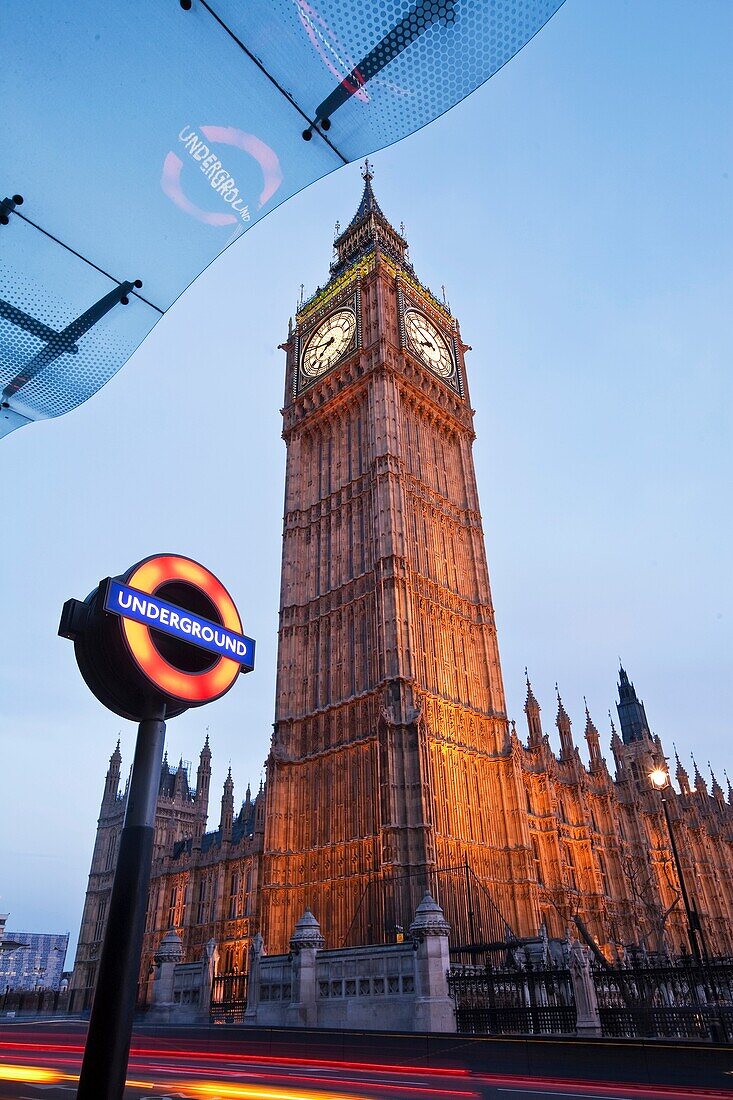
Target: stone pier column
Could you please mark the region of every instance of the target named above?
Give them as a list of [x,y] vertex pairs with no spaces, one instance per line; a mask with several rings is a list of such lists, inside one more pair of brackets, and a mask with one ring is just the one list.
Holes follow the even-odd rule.
[[298,1026],[313,1027],[317,1026],[317,1008],[316,959],[325,942],[317,920],[307,907],[297,924],[290,942],[292,956],[291,973],[291,1002],[288,1007],[286,1017],[288,1026]]
[[151,1022],[162,1023],[168,1023],[174,1007],[173,986],[176,965],[182,961],[184,955],[182,942],[175,930],[171,929],[163,938],[154,956],[154,960],[156,967],[153,984],[151,1006],[147,1017]]
[[208,1022],[210,1011],[213,984],[218,958],[218,950],[216,942],[213,938],[206,943],[202,956],[202,972],[200,992],[200,1015]]
[[577,941],[573,941],[570,949],[568,962],[576,1008],[577,1020],[577,1033],[581,1036],[601,1036],[601,1023],[596,992],[590,965],[590,952]]
[[258,931],[251,941],[249,952],[249,966],[247,986],[247,1002],[244,1019],[246,1023],[253,1025],[257,1023],[257,1012],[259,1003],[260,987],[260,965],[261,955],[266,955],[263,938]]
[[456,1032],[455,1007],[449,995],[447,972],[450,966],[449,944],[448,937],[450,928],[440,907],[430,895],[426,893],[417,909],[409,931],[417,946],[415,954],[415,1011],[414,1030],[422,1032]]

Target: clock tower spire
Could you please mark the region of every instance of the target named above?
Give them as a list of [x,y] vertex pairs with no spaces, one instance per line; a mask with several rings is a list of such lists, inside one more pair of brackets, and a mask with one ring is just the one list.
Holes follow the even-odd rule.
[[395,261],[413,271],[407,259],[407,242],[402,234],[397,232],[382,212],[372,188],[373,173],[367,158],[362,171],[364,186],[361,201],[353,218],[344,231],[339,234],[334,242],[337,257],[331,267],[332,278],[345,270],[360,257],[376,247]]
[[517,925],[517,885],[530,861],[507,822],[522,802],[521,779],[508,747],[510,742],[472,452],[474,434],[459,324],[446,305],[418,280],[407,256],[407,241],[388,221],[374,195],[372,169],[366,162],[362,198],[351,222],[337,237],[329,282],[301,305],[286,344],[286,394],[283,415],[287,457],[275,725],[268,767],[263,893],[263,932],[269,952],[286,950],[291,931],[307,906],[315,913],[329,945],[379,941],[397,926],[407,927],[426,888],[440,901],[459,941],[470,940],[471,904],[441,870],[469,865],[511,925]]

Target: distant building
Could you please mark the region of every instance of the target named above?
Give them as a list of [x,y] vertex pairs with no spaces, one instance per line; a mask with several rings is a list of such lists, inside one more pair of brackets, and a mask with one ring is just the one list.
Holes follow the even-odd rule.
[[40,989],[58,990],[61,982],[70,933],[33,933],[8,930],[0,937],[10,949],[0,950],[0,992],[4,993],[7,989],[29,991]]

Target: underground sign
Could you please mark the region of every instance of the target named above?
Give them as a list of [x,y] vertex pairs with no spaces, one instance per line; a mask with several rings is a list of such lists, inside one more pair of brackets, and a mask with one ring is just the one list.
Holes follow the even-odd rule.
[[85,601],[70,600],[64,605],[59,634],[74,641],[77,663],[88,686],[102,703],[117,714],[137,721],[156,716],[172,718],[190,707],[203,705],[227,693],[240,673],[254,670],[255,641],[243,634],[241,618],[230,594],[212,572],[199,563],[181,555],[161,554],[142,560],[118,577],[104,579]]

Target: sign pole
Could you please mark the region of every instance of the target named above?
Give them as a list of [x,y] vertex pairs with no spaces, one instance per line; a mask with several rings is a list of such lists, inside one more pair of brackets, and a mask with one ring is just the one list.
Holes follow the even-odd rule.
[[159,717],[143,720],[139,725],[127,805],[111,894],[107,923],[76,1100],[123,1100],[136,997],[152,859],[155,817],[165,734],[165,707],[161,707]]
[[[131,781],[115,870],[93,1003],[76,1100],[123,1100],[146,916],[166,720],[221,697],[233,686],[241,672],[254,670],[255,640],[243,636],[240,614],[223,584],[203,565],[181,555],[161,554],[141,560],[120,577],[104,579],[85,601],[66,600],[62,612],[58,634],[73,641],[78,667],[88,687],[100,702],[115,714],[139,723]],[[176,603],[164,597],[176,592]]]

